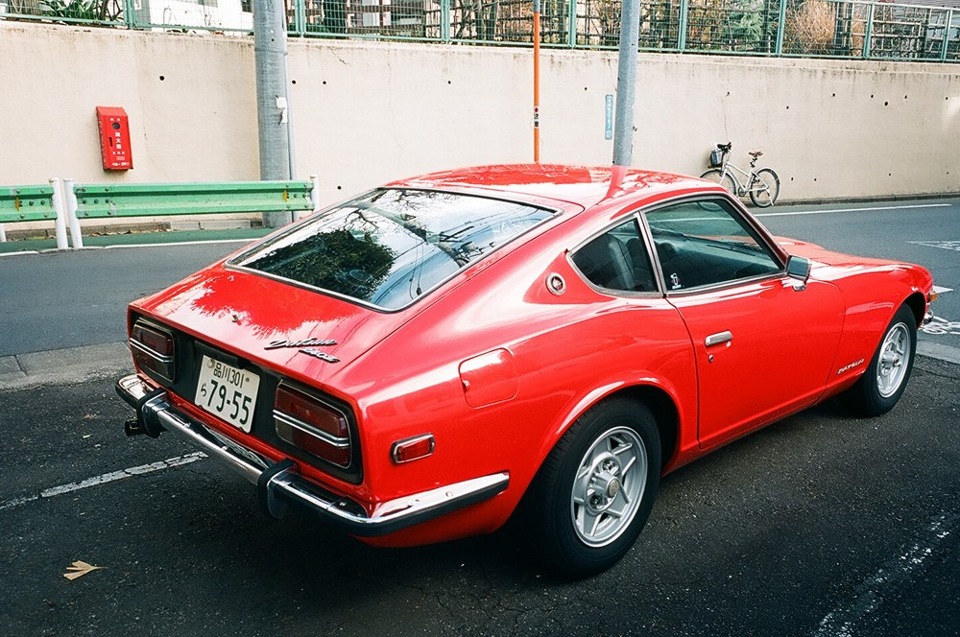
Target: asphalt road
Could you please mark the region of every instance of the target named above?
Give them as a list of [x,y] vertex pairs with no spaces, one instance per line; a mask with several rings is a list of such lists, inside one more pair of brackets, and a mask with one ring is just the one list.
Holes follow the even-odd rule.
[[[648,526],[628,556],[610,571],[584,582],[566,583],[543,578],[525,557],[523,529],[428,548],[376,550],[327,530],[302,513],[273,523],[260,516],[252,488],[242,479],[172,437],[124,439],[121,422],[131,413],[116,397],[109,381],[41,387],[32,391],[0,391],[0,467],[0,635],[149,635],[178,637],[220,635],[692,635],[841,637],[960,635],[960,423],[959,367],[922,357],[900,405],[881,419],[851,419],[831,402],[760,431],[666,477]],[[71,581],[64,577],[77,560],[99,568]]]
[[[921,356],[902,401],[893,412],[871,421],[849,418],[833,401],[773,425],[666,477],[650,522],[633,550],[612,570],[585,582],[565,583],[544,578],[525,558],[523,529],[438,546],[401,550],[376,550],[327,530],[302,513],[271,523],[261,516],[250,485],[176,439],[123,438],[122,423],[132,413],[97,374],[22,388],[0,385],[0,634],[5,635],[484,635],[747,635],[863,637],[960,634],[960,366]],[[50,350],[95,352],[101,370],[123,365],[123,307],[128,299],[163,287],[238,246],[220,244],[0,257],[0,360],[41,360],[49,368],[64,362]],[[762,220],[774,231],[854,253],[900,258],[926,264],[944,290],[960,284],[960,205],[954,200],[836,206],[772,208]],[[921,343],[947,355],[960,350],[960,293],[945,291],[935,308],[947,325],[937,333],[921,333]],[[70,581],[71,567],[78,560],[99,568]]]
[[[125,338],[125,306],[130,300],[160,290],[244,245],[236,242],[88,250],[0,256],[0,357],[83,346],[122,342]],[[824,206],[780,206],[755,212],[774,233],[811,241],[834,249],[855,254],[899,259],[923,264],[933,273],[936,283],[944,289],[960,289],[960,199],[878,202]],[[945,292],[934,308],[939,317],[937,324],[921,335],[921,342],[948,347],[946,359],[960,364],[960,293]]]

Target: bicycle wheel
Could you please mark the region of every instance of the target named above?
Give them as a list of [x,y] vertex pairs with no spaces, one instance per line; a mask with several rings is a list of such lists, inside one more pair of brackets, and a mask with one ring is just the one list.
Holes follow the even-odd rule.
[[738,190],[738,184],[730,173],[724,173],[719,169],[714,168],[702,173],[701,178],[719,184],[732,193],[736,195]]
[[780,181],[776,172],[769,168],[765,168],[756,172],[756,178],[749,192],[751,201],[758,207],[768,207],[774,204],[779,196],[780,188]]

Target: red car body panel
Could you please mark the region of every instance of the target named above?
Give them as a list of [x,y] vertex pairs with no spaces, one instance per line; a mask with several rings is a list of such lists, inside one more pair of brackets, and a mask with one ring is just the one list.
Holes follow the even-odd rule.
[[[751,218],[759,234],[784,263],[788,254],[809,258],[814,264],[806,285],[783,275],[710,290],[685,293],[612,296],[592,287],[571,263],[570,251],[617,219],[658,204],[700,194],[728,198],[718,187],[682,176],[604,168],[501,166],[437,173],[387,186],[463,192],[544,205],[559,211],[556,217],[465,269],[423,299],[398,312],[379,310],[220,262],[162,292],[131,304],[131,319],[145,317],[248,360],[264,370],[337,398],[354,411],[362,456],[362,481],[353,484],[303,460],[294,459],[298,471],[310,480],[361,505],[372,516],[384,502],[485,475],[508,471],[510,482],[504,493],[431,521],[366,542],[398,546],[427,543],[493,531],[509,518],[549,452],[574,421],[604,398],[624,391],[656,403],[674,434],[664,451],[664,473],[691,461],[714,448],[847,388],[862,374],[895,310],[907,301],[919,306],[921,317],[933,282],[927,272],[916,266],[838,254],[810,244],[771,237]],[[286,454],[193,406],[193,396],[171,396],[177,408],[275,462]],[[430,433],[436,441],[433,454],[401,465],[390,459],[394,443]],[[340,360],[335,364],[299,353],[297,347],[264,348],[279,342],[294,344],[311,339],[337,341],[323,350]],[[705,346],[705,336],[729,329],[734,340],[719,346]],[[567,283],[563,295],[551,294],[544,281],[557,274]]]

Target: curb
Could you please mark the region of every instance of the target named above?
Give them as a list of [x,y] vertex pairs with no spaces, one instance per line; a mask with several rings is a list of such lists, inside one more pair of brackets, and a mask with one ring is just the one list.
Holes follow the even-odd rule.
[[917,344],[917,355],[935,359],[944,362],[960,365],[960,348],[958,348],[926,340],[920,340]]
[[73,384],[94,380],[119,376],[124,373],[133,372],[132,361],[126,342],[120,342],[76,347],[6,356],[0,356],[0,391],[32,389],[39,386]]

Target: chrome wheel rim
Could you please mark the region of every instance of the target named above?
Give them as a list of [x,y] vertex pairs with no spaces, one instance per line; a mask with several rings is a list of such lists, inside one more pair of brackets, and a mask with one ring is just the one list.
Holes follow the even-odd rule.
[[624,427],[618,427],[609,430],[596,439],[581,461],[573,485],[570,503],[570,513],[577,536],[585,544],[592,547],[602,547],[616,540],[629,527],[639,508],[645,488],[648,462],[645,446],[634,430]]
[[910,336],[908,328],[904,323],[898,323],[890,329],[881,345],[878,362],[876,380],[879,394],[886,399],[892,396],[901,386],[909,368],[910,356]]

